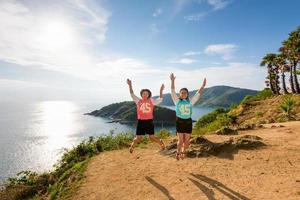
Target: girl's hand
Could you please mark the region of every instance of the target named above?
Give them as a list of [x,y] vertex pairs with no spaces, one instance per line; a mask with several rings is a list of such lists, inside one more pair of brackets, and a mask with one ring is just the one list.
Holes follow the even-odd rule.
[[160,90],[161,91],[163,91],[165,87],[164,84],[162,84]]
[[127,79],[127,83],[130,87],[132,84],[132,83],[130,79]]
[[170,78],[173,82],[174,81],[176,77],[175,77],[173,73],[171,73]]
[[200,89],[200,91],[203,90],[206,85],[206,78],[204,78],[202,85]]

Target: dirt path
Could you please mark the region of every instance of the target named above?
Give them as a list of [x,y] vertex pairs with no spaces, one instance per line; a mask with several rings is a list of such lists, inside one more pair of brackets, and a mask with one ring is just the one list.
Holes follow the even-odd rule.
[[[300,199],[300,122],[282,123],[283,127],[279,127],[271,128],[271,124],[264,129],[240,132],[244,134],[256,135],[262,138],[267,147],[257,150],[245,151],[247,150],[241,150],[236,154],[223,158],[218,157],[198,158],[177,161],[175,158],[163,156],[158,153],[158,147],[153,144],[149,145],[145,148],[136,149],[134,153],[130,155],[127,150],[114,151],[101,154],[93,159],[89,165],[86,174],[86,178],[81,188],[77,191],[72,199],[84,200],[135,199],[177,199],[175,200],[217,199]],[[230,136],[223,136],[211,135],[206,137],[213,141],[221,141],[226,139]]]

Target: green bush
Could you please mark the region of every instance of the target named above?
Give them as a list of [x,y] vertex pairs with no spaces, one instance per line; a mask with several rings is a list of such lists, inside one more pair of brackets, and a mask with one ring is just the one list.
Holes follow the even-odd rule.
[[253,101],[254,97],[255,96],[247,95],[246,95],[241,102],[241,104],[247,104]]
[[283,111],[284,111],[288,118],[289,119],[291,119],[292,111],[294,107],[296,102],[289,96],[288,96],[284,98],[280,106]]
[[254,96],[248,95],[245,96],[241,103],[242,104],[247,104],[254,101],[264,100],[273,96],[274,96],[274,95],[271,90],[272,89],[266,88],[265,89],[259,92],[255,95]]
[[236,103],[232,103],[229,109],[230,110],[232,110],[238,107],[239,104]]
[[195,125],[193,130],[193,134],[200,135],[215,131],[225,126],[231,125],[235,123],[236,123],[237,117],[233,115],[230,115],[228,114],[229,110],[221,108],[219,108],[214,111],[203,116],[199,119],[198,120]]
[[171,134],[167,129],[162,129],[156,134],[159,138],[164,139],[168,138]]
[[271,97],[274,96],[274,95],[271,90],[272,89],[266,88],[265,89],[259,92],[254,96],[255,98],[255,100],[263,100]]
[[195,129],[198,129],[204,127],[209,124],[216,120],[218,116],[222,114],[226,114],[228,111],[227,109],[219,108],[215,110],[214,111],[207,114],[198,119],[196,123],[195,124]]
[[260,112],[256,112],[256,116],[258,117],[262,117],[263,115],[263,113],[259,111]]

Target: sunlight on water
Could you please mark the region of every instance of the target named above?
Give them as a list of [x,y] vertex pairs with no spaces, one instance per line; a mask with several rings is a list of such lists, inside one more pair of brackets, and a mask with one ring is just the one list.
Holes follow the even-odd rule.
[[35,133],[35,137],[43,139],[38,142],[34,142],[34,145],[30,147],[31,151],[40,150],[34,153],[36,157],[35,161],[37,165],[44,169],[50,169],[52,166],[60,156],[63,148],[70,148],[76,141],[70,136],[75,132],[80,131],[80,123],[78,123],[78,114],[76,113],[78,109],[77,105],[72,102],[64,101],[47,101],[39,103],[36,107],[36,111],[37,123],[33,125],[32,129]]
[[47,147],[52,149],[56,149],[60,147],[65,146],[68,142],[68,136],[72,133],[79,130],[79,128],[76,122],[75,116],[73,113],[78,109],[72,102],[62,101],[48,101],[40,103],[40,108],[42,116],[41,115],[42,121],[41,126],[42,134],[48,138],[47,143]]

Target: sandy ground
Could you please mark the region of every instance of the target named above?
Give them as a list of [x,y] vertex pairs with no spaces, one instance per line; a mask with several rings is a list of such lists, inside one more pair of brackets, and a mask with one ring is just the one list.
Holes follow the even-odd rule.
[[[264,139],[262,141],[268,145],[264,148],[253,150],[240,150],[234,154],[220,157],[194,158],[188,158],[178,161],[173,157],[162,156],[158,153],[159,147],[154,144],[147,145],[145,148],[137,148],[133,154],[129,154],[127,149],[103,153],[93,158],[88,167],[86,174],[86,178],[80,189],[75,193],[73,199],[83,200],[136,199],[174,199],[178,200],[215,199],[289,199],[300,199],[300,122],[281,123],[285,127],[276,127],[271,128],[272,124],[266,125],[265,129],[246,131],[240,132],[241,135],[245,134],[256,135]],[[206,137],[213,141],[222,141],[228,139],[230,136],[223,136],[211,135]]]

